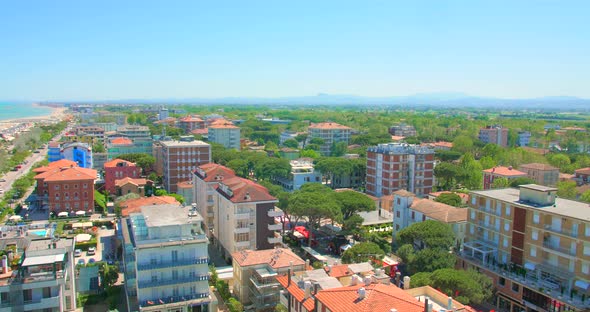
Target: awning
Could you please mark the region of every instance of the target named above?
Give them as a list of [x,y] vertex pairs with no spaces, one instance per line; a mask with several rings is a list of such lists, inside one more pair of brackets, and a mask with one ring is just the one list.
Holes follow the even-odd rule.
[[82,228],[89,228],[93,226],[93,223],[91,222],[79,222],[72,224],[72,226],[73,229]]
[[83,216],[87,213],[84,211],[77,211],[76,214],[78,216]]
[[586,291],[589,289],[590,285],[590,283],[580,280],[578,280],[573,284],[577,287],[582,289]]
[[14,215],[8,218],[10,219],[8,220],[13,221],[18,221],[22,220],[22,217],[19,215]]
[[93,237],[89,234],[83,234],[85,233],[76,235],[75,240],[77,242],[83,242],[88,241]]
[[59,254],[55,255],[37,256],[30,257],[26,257],[22,264],[22,266],[26,267],[27,266],[33,266],[47,264],[51,264],[57,262],[63,262],[65,254]]
[[60,212],[59,214],[58,212],[58,217],[68,217],[68,212]]
[[536,266],[534,263],[527,263],[529,262],[525,263],[524,268],[531,271],[535,270]]

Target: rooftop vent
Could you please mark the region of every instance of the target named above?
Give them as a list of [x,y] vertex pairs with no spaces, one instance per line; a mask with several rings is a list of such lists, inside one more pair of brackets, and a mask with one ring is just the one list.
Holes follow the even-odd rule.
[[364,287],[360,287],[362,288],[359,288],[357,292],[358,292],[358,298],[359,300],[363,300],[366,296],[366,289]]

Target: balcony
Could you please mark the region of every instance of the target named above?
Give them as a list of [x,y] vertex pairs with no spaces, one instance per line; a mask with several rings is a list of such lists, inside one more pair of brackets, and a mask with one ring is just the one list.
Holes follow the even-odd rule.
[[[204,299],[209,299],[209,293],[197,293],[197,294],[182,296],[176,296],[164,298],[159,299],[147,300],[140,302],[140,308],[146,308],[154,306],[167,305],[172,305],[176,303],[181,303],[186,304],[185,301],[190,301]],[[205,302],[208,300],[203,300],[201,301]]]
[[250,228],[248,227],[241,227],[239,228],[235,228],[234,231],[235,234],[239,234],[248,233],[250,232]]
[[56,297],[42,298],[35,300],[29,301],[25,301],[23,306],[25,311],[26,310],[38,310],[55,308],[59,308],[60,304],[60,297],[58,296],[54,296]]
[[575,249],[572,253],[572,250],[568,248],[562,247],[558,244],[554,243],[550,241],[543,241],[543,247],[546,251],[551,252],[555,252],[565,257],[571,258],[576,256],[576,254]]
[[248,247],[250,246],[250,242],[248,241],[238,241],[240,242],[235,242],[235,246],[238,247]]
[[234,215],[235,219],[240,220],[246,219],[250,219],[250,213],[238,213]]
[[137,269],[140,271],[162,269],[174,267],[187,266],[199,264],[206,264],[210,261],[208,257],[200,257],[198,258],[189,259],[185,259],[170,261],[159,261],[151,262],[147,263],[137,264]]
[[268,230],[273,231],[283,230],[282,229],[282,224],[278,223],[271,223],[273,224],[268,224]]
[[544,229],[551,232],[561,234],[569,237],[573,237],[576,238],[578,233],[576,232],[574,232],[570,229],[557,228],[553,228],[552,225],[546,224],[545,226],[544,224]]
[[281,235],[277,235],[273,237],[268,237],[268,240],[269,244],[277,244],[282,242],[282,237]]
[[272,210],[268,210],[267,215],[270,217],[279,217],[283,216],[283,211],[278,209],[270,209]]
[[206,274],[207,275],[197,275],[185,277],[171,278],[173,279],[158,280],[138,281],[138,287],[140,288],[163,287],[172,285],[181,284],[192,283],[200,281],[208,281],[210,275]]
[[213,211],[207,211],[207,217],[214,217],[215,216]]
[[499,233],[500,231],[500,225],[496,226],[492,224],[491,223],[487,224],[482,221],[479,221],[478,224],[481,227],[489,230],[494,231]]

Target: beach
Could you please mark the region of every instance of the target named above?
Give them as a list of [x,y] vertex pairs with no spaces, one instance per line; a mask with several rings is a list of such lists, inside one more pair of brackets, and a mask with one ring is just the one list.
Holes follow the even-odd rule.
[[[41,108],[51,109],[50,113],[46,115],[38,116],[21,117],[17,118],[4,119],[0,119],[0,131],[13,127],[20,124],[27,123],[33,123],[47,121],[55,121],[64,119],[68,115],[66,114],[67,108],[65,107],[55,107],[43,106],[33,102],[32,106],[36,108]],[[2,114],[0,111],[0,118],[2,118]]]

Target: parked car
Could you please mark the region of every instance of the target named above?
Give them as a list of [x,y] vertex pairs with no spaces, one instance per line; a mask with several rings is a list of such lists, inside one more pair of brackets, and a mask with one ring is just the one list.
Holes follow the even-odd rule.
[[6,182],[6,179],[2,179],[4,178],[0,179],[0,182]]
[[96,252],[96,248],[94,247],[89,247],[87,253],[87,255],[94,255]]
[[80,265],[84,265],[85,263],[85,259],[81,258],[80,258],[77,263]]
[[82,250],[80,249],[75,249],[74,254],[75,257],[80,257],[82,254]]
[[90,263],[94,263],[97,261],[93,258],[90,258],[88,261],[89,265]]

